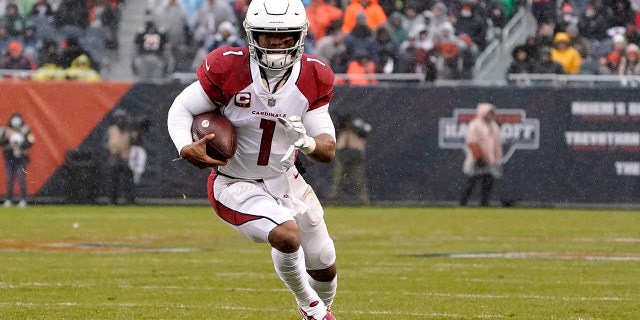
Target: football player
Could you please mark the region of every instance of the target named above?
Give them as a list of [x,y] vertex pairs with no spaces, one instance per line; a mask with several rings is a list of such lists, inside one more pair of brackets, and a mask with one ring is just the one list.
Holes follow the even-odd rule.
[[[259,243],[269,243],[272,248],[271,255],[277,273],[296,300],[300,314],[307,320],[335,320],[330,310],[337,289],[336,252],[323,217],[323,209],[311,186],[307,184],[293,163],[300,152],[315,161],[326,163],[331,161],[335,154],[335,130],[328,108],[333,96],[334,75],[330,67],[318,58],[303,53],[308,24],[303,3],[299,0],[255,0],[250,3],[243,25],[247,34],[247,47],[219,47],[208,54],[196,71],[198,79],[177,96],[168,113],[169,133],[182,159],[200,168],[213,167],[207,185],[209,199],[214,210],[223,221],[250,240]],[[237,152],[227,163],[206,156],[205,145],[214,135],[193,142],[190,131],[193,116],[216,109],[229,119],[237,131]]]

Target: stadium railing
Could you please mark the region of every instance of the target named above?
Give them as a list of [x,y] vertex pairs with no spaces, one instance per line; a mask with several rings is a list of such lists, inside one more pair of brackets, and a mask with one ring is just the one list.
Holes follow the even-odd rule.
[[[4,69],[0,69],[0,80],[33,80],[33,76],[39,72],[39,70],[26,70]],[[47,75],[50,76],[52,81],[55,81],[55,79],[63,80],[67,73],[67,71],[63,69],[58,70],[46,70]],[[75,70],[75,75],[82,75],[85,71]],[[88,74],[92,71],[86,71],[86,73]]]
[[[424,74],[408,73],[395,73],[391,74],[374,74],[358,76],[377,80],[380,86],[410,85],[443,87],[460,86],[494,86],[498,87],[507,86],[532,87],[538,86],[551,87],[561,87],[565,86],[578,87],[599,87],[603,86],[614,87],[640,87],[640,75],[597,75],[579,74],[575,75],[561,74],[508,74],[504,80],[483,80],[479,79],[467,80],[437,80],[433,82],[427,82]],[[16,70],[0,69],[0,81],[29,80],[38,70]],[[176,81],[183,83],[189,83],[195,81],[196,77],[194,73],[175,73],[165,79],[144,80],[139,82],[147,82],[162,83]],[[345,74],[336,74],[337,83],[348,85],[349,75]],[[64,73],[61,69],[59,72]]]
[[514,85],[523,87],[536,86],[567,87],[600,87],[604,86],[613,87],[636,87],[640,86],[640,75],[596,75],[578,74],[574,75],[562,74],[509,74],[507,77],[508,81],[508,85]]
[[473,70],[474,79],[496,79],[502,77],[508,67],[508,61],[511,61],[511,51],[517,44],[522,43],[527,36],[535,31],[535,21],[527,8],[521,7],[511,19],[499,34],[501,36],[494,38],[485,49],[478,57],[475,62]]

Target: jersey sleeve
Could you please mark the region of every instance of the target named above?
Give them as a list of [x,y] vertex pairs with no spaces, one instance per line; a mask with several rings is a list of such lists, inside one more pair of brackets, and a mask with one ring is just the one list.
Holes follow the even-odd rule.
[[191,127],[193,120],[193,116],[202,113],[213,110],[215,107],[207,98],[205,92],[198,82],[194,82],[183,90],[174,100],[168,112],[167,123],[169,134],[176,147],[178,153],[187,145],[193,142],[191,134]]
[[321,134],[329,134],[336,141],[336,134],[334,125],[329,113],[327,105],[321,107],[317,108],[306,113],[303,119],[303,123],[307,131],[307,134],[312,137],[315,137]]
[[330,66],[317,57],[305,54],[302,58],[302,65],[301,76],[298,80],[298,86],[309,102],[309,110],[313,110],[326,105],[330,103],[334,94],[334,85],[335,76]]
[[201,64],[196,70],[197,78],[205,92],[211,101],[218,106],[226,105],[234,94],[240,89],[251,82],[251,78],[248,66],[249,55],[246,47],[233,47],[225,46],[216,49],[209,53],[203,60]]

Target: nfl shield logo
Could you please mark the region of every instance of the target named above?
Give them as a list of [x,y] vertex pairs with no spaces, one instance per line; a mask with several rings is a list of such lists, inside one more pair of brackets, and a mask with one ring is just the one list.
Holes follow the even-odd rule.
[[267,101],[268,106],[270,107],[274,107],[276,103],[276,99],[274,98],[269,98]]

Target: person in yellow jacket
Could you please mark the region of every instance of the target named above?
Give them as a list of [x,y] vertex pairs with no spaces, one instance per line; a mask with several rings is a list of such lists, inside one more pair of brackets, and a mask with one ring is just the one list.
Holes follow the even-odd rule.
[[38,68],[34,74],[31,77],[32,80],[40,81],[57,80],[65,80],[66,76],[65,70],[60,66],[56,64],[52,63],[47,63]]
[[580,54],[578,50],[571,46],[570,42],[570,38],[567,33],[563,32],[559,32],[554,36],[553,43],[554,41],[554,46],[551,51],[551,56],[552,60],[557,62],[562,65],[563,69],[566,74],[576,74],[580,72],[582,67],[582,59]]
[[101,80],[100,74],[94,69],[91,66],[90,60],[88,56],[83,54],[74,59],[69,68],[65,69],[66,73],[66,80],[73,80],[88,81],[93,82]]

